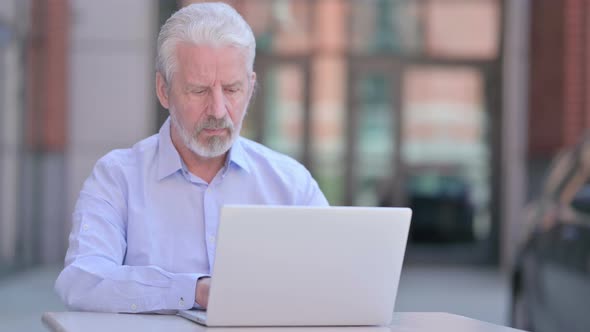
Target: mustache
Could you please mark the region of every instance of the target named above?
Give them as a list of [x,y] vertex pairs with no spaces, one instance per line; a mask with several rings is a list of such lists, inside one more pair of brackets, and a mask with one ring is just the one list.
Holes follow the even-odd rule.
[[196,128],[195,127],[195,131],[199,132],[205,129],[215,130],[224,129],[228,129],[233,130],[233,123],[231,122],[227,116],[220,119],[213,117],[214,116],[209,116],[206,120],[198,124]]

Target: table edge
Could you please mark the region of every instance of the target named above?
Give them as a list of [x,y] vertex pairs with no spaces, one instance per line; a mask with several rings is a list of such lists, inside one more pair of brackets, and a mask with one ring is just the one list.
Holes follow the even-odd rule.
[[48,328],[50,330],[56,332],[67,332],[64,326],[61,325],[57,319],[53,316],[54,312],[44,312],[41,317],[41,320],[44,326]]

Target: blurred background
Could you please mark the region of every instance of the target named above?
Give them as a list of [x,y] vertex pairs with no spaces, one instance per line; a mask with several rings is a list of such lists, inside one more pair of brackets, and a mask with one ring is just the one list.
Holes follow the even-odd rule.
[[[256,35],[258,90],[246,120],[243,135],[296,158],[309,168],[332,205],[411,206],[414,216],[396,311],[447,311],[500,324],[509,324],[514,300],[514,269],[525,233],[527,203],[541,196],[546,171],[557,152],[575,146],[590,125],[589,72],[585,59],[590,51],[590,4],[583,0],[234,0],[229,2],[246,18]],[[167,116],[154,95],[154,62],[157,32],[166,19],[181,6],[198,1],[152,0],[0,0],[0,298],[12,300],[0,305],[0,325],[22,330],[42,329],[38,319],[43,311],[65,310],[53,293],[53,282],[63,264],[73,207],[82,184],[98,158],[115,148],[125,148],[156,132]]]

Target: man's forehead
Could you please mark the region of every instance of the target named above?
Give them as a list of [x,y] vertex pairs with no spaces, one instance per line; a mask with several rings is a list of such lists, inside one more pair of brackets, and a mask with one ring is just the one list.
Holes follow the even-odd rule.
[[217,47],[205,45],[193,45],[184,43],[179,45],[178,49],[178,62],[177,71],[193,81],[198,80],[209,80],[215,77],[222,80],[226,83],[232,83],[238,81],[244,80],[248,71],[244,54],[237,48],[228,46],[222,47]]
[[180,70],[179,75],[182,79],[186,85],[193,86],[205,86],[210,85],[217,82],[225,86],[234,85],[243,85],[247,78],[246,72],[244,71],[235,72],[219,71],[202,72],[198,71],[194,72],[190,71],[184,71]]
[[[216,82],[212,81],[202,80],[187,80],[185,83],[186,88],[190,89],[195,88],[201,88],[206,87]],[[225,87],[232,87],[239,88],[243,86],[245,80],[241,79],[243,80],[231,81],[226,81],[220,80],[220,84]]]
[[177,56],[180,61],[184,60],[192,63],[206,65],[213,63],[231,64],[237,66],[246,66],[246,50],[232,46],[215,46],[207,44],[201,45],[193,44],[185,42],[179,42],[177,48]]

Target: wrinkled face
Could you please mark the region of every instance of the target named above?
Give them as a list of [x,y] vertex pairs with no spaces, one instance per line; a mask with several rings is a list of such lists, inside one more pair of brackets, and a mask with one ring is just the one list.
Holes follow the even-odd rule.
[[239,135],[244,117],[255,85],[255,73],[248,74],[245,52],[231,46],[215,47],[202,45],[198,46],[180,42],[176,50],[177,60],[175,72],[171,81],[167,86],[162,76],[158,74],[157,81],[158,96],[164,108],[169,109],[174,130],[189,149],[200,157],[211,158],[220,156],[226,153]]

